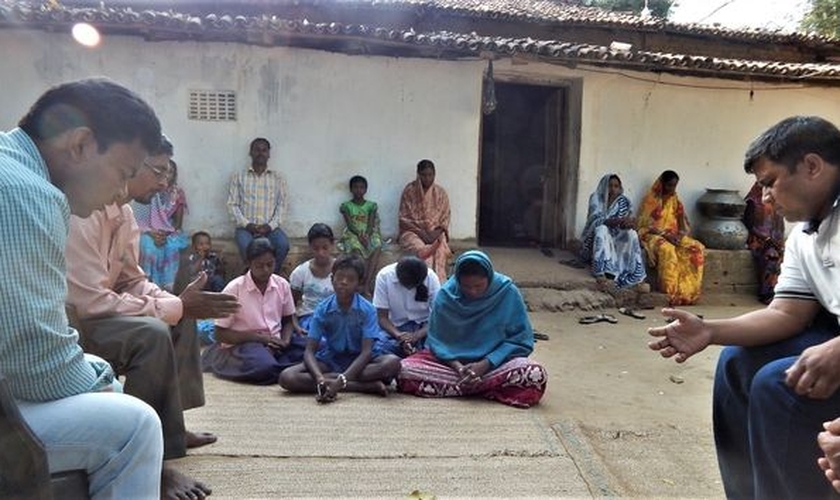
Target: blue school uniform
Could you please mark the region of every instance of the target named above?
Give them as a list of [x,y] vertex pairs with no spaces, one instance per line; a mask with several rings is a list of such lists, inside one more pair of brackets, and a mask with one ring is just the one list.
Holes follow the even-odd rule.
[[381,350],[378,340],[380,331],[376,310],[373,305],[359,294],[355,294],[349,310],[344,311],[339,307],[335,293],[319,304],[312,315],[307,338],[319,341],[321,346],[315,354],[316,359],[328,366],[330,372],[339,373],[344,372],[361,352],[363,338],[368,338],[374,341],[372,349],[371,361],[381,354]]

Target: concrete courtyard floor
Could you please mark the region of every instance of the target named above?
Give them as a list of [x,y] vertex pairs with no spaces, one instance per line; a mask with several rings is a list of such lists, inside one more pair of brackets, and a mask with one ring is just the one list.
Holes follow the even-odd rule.
[[[208,483],[214,489],[213,498],[249,499],[264,498],[596,498],[724,498],[715,460],[711,424],[711,384],[719,347],[709,348],[680,366],[647,349],[647,327],[664,323],[657,311],[646,309],[644,321],[621,315],[614,309],[602,309],[618,317],[618,323],[579,324],[577,319],[591,312],[575,309],[558,312],[533,311],[531,316],[535,329],[551,338],[537,343],[533,358],[544,364],[549,374],[548,388],[542,403],[526,411],[483,400],[429,400],[394,393],[387,398],[343,393],[335,404],[321,406],[310,396],[288,396],[277,386],[259,387],[230,383],[206,375],[207,406],[186,412],[188,429],[215,432],[220,440],[175,462],[176,467]],[[585,271],[566,267],[532,249],[514,252],[490,250],[498,270],[525,284],[529,279],[580,283],[580,288],[590,290],[592,281]],[[761,306],[749,296],[707,298],[706,304],[687,308],[708,318],[729,317]]]

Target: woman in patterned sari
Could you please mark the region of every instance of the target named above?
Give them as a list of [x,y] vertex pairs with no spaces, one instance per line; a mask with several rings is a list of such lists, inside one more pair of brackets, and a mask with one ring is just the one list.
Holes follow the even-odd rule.
[[596,190],[590,197],[587,222],[582,235],[583,245],[581,251],[581,260],[591,264],[592,273],[600,283],[606,283],[607,279],[612,279],[618,288],[630,287],[643,282],[646,276],[638,234],[633,228],[635,222],[631,215],[632,211],[630,201],[624,195],[620,178],[614,174],[607,174],[602,177]]
[[784,251],[785,228],[783,217],[776,212],[771,204],[763,204],[762,197],[763,191],[761,185],[756,182],[745,198],[747,205],[743,219],[744,223],[749,231],[747,246],[752,254],[757,274],[759,287],[758,297],[761,302],[769,304],[774,295],[774,289],[780,272]]
[[399,243],[402,249],[415,255],[426,262],[429,267],[435,271],[442,283],[447,279],[446,264],[451,252],[448,243],[449,238],[450,208],[448,196],[445,190],[435,183],[435,166],[432,161],[425,159],[417,164],[417,179],[406,185],[401,196],[399,211]]
[[659,177],[643,200],[638,216],[638,232],[648,260],[648,264],[656,270],[658,289],[669,296],[670,306],[695,304],[700,297],[702,285],[705,247],[698,241],[689,237],[690,225],[683,206],[676,193],[679,175],[670,170],[666,170]]
[[545,369],[539,364],[528,359],[533,349],[534,335],[521,294],[510,278],[494,271],[489,256],[476,250],[463,253],[456,261],[454,274],[436,295],[430,318],[426,341],[426,349],[403,360],[398,382],[399,391],[423,397],[478,396],[518,407],[526,408],[538,403],[545,391],[547,377]]

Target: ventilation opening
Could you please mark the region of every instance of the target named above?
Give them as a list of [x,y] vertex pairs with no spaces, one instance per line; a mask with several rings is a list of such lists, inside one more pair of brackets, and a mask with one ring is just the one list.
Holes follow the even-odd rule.
[[188,119],[192,120],[207,121],[236,121],[236,96],[234,91],[209,91],[191,90],[189,96]]

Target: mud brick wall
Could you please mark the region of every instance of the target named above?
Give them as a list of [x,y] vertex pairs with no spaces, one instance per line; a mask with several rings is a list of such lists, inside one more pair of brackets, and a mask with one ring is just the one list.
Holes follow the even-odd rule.
[[749,250],[722,250],[706,249],[703,288],[703,293],[709,294],[722,293],[755,294],[758,289],[755,267]]
[[[240,257],[236,245],[232,239],[213,238],[213,249],[221,253],[227,265],[226,272],[226,277],[228,281],[242,274],[245,266]],[[287,278],[295,267],[301,263],[311,258],[307,241],[303,239],[291,239],[289,253],[282,267],[282,275]],[[379,260],[379,268],[397,261],[401,255],[399,245],[389,244],[384,247]]]

